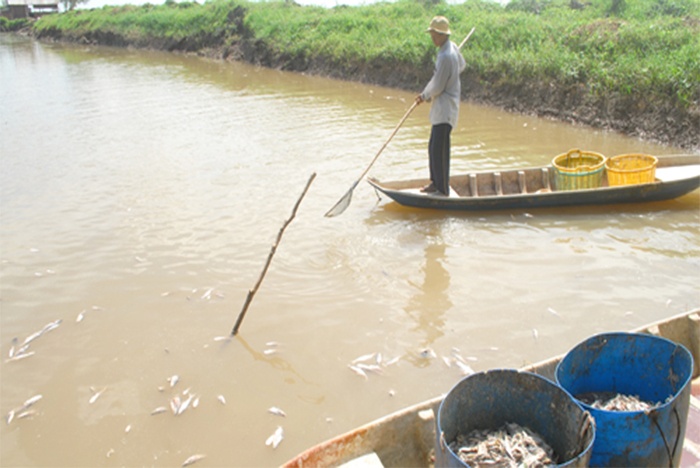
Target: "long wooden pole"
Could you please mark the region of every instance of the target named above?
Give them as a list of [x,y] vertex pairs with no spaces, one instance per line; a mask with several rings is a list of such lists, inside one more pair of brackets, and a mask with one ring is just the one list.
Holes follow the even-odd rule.
[[280,243],[285,230],[295,217],[297,211],[312,182],[316,176],[314,172],[309,179],[303,191],[297,201],[294,207],[290,218],[285,221],[278,234],[275,242],[272,246],[266,262],[262,271],[254,287],[248,293],[242,309],[232,330],[231,335],[235,336],[238,332],[250,304],[253,298],[260,286],[271,263],[273,257]]

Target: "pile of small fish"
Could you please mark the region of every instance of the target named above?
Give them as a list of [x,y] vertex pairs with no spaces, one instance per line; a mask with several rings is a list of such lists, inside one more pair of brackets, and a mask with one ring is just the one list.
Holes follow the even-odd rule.
[[496,431],[486,430],[475,430],[466,435],[460,434],[449,445],[453,452],[457,454],[463,462],[474,467],[486,466],[509,467],[525,466],[530,467],[539,467],[552,465],[557,463],[553,449],[537,434],[527,428],[514,423],[507,423]]
[[20,360],[34,355],[35,351],[29,351],[29,347],[32,342],[47,333],[57,328],[62,323],[62,318],[49,323],[40,330],[28,336],[18,348],[17,347],[18,340],[15,337],[12,341],[12,345],[8,354],[8,358],[5,362],[11,362]]
[[579,399],[594,408],[609,411],[624,411],[628,412],[645,411],[649,411],[660,405],[641,400],[637,395],[613,394],[607,393],[592,393],[581,396]]

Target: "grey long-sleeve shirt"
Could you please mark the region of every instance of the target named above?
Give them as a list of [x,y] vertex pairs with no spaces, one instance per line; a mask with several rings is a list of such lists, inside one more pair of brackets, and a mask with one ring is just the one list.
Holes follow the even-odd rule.
[[457,46],[448,39],[440,48],[437,56],[435,70],[433,76],[421,94],[422,100],[427,101],[435,100],[431,105],[430,116],[430,121],[432,125],[448,123],[455,129],[458,120],[461,89],[459,74],[466,68],[466,63]]

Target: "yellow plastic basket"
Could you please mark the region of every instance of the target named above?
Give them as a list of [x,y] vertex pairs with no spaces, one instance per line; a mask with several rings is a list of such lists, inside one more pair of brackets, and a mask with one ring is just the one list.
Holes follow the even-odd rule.
[[572,190],[596,188],[601,186],[603,178],[606,158],[601,154],[594,152],[573,149],[565,153],[557,156],[553,159],[552,164],[556,171],[555,183],[557,190]]
[[635,184],[652,183],[655,179],[655,171],[658,160],[654,156],[642,154],[625,154],[612,157],[606,163],[608,182],[609,186],[630,185]]

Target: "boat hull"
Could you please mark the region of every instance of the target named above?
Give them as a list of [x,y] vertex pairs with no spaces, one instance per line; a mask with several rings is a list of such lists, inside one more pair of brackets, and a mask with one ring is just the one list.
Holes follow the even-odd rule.
[[428,182],[425,178],[406,181],[384,182],[368,179],[371,185],[399,204],[410,207],[445,210],[478,211],[574,206],[656,202],[674,199],[692,192],[700,187],[700,156],[687,156],[672,158],[659,158],[658,178],[652,183],[608,187],[606,181],[603,187],[577,190],[556,190],[551,168],[534,168],[517,170],[483,172],[456,176],[451,178],[452,193],[448,196],[421,193],[419,188]]

